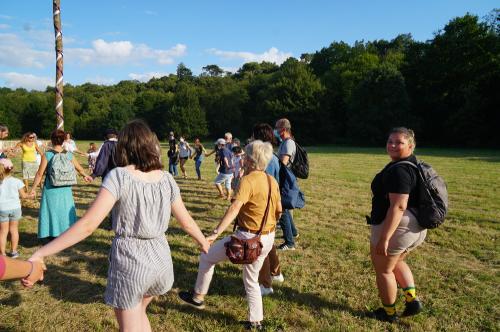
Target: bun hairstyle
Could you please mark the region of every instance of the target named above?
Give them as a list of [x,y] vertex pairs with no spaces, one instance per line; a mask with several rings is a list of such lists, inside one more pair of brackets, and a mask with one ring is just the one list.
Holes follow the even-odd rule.
[[408,140],[409,144],[413,146],[413,150],[414,148],[415,150],[416,144],[415,134],[413,130],[405,127],[395,127],[390,130],[389,135],[390,137],[390,135],[395,133],[404,135],[407,140]]

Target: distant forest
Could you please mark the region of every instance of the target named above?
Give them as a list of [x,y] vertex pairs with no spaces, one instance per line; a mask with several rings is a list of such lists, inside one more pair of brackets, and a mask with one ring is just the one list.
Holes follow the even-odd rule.
[[[226,72],[216,65],[206,65],[197,77],[182,63],[178,65],[176,74],[152,79],[146,83],[127,80],[111,86],[103,86],[89,83],[77,86],[66,84],[64,90],[65,129],[73,133],[77,139],[100,139],[105,128],[112,127],[119,129],[130,119],[139,118],[145,119],[162,140],[171,129],[188,137],[217,138],[228,130],[243,140],[247,138],[253,123],[267,122],[273,125],[276,119],[286,117],[291,120],[295,137],[303,144],[333,144],[380,145],[385,141],[387,131],[394,126],[404,125],[414,129],[420,144],[435,146],[500,147],[500,10],[496,9],[483,19],[470,14],[455,18],[435,34],[433,39],[423,42],[413,40],[411,34],[401,34],[391,40],[359,41],[351,45],[344,42],[336,42],[313,53],[302,54],[300,59],[290,58],[280,65],[266,62],[245,64],[235,73]],[[49,87],[43,92],[0,88],[0,123],[8,124],[12,137],[19,137],[23,132],[34,131],[46,138],[55,127],[54,98],[53,88]]]

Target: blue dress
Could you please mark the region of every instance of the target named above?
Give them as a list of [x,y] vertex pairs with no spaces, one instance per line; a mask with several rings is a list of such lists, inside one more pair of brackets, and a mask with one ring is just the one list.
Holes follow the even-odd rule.
[[[38,238],[56,237],[68,229],[71,225],[75,223],[77,219],[75,205],[71,186],[57,187],[53,187],[46,176],[44,183],[39,213],[38,226]],[[47,170],[51,165],[51,159],[55,154],[51,150],[44,153],[48,161]],[[67,153],[69,159],[71,160],[73,156],[71,153]]]

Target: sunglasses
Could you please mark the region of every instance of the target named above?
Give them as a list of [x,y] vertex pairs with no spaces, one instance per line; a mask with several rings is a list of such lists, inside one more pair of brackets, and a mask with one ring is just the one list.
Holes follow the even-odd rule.
[[30,136],[27,138],[33,139],[36,137],[34,136]]

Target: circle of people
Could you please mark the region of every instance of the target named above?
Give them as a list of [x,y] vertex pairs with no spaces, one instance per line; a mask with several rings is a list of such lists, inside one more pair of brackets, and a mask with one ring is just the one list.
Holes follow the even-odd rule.
[[[92,234],[111,212],[112,229],[115,233],[111,247],[106,290],[104,295],[105,303],[113,307],[120,330],[150,331],[151,327],[145,310],[153,298],[166,293],[173,287],[174,274],[170,249],[165,236],[171,214],[200,247],[198,274],[192,290],[178,292],[179,299],[191,307],[203,310],[216,263],[227,260],[226,243],[233,237],[244,240],[260,237],[261,253],[251,264],[243,264],[243,280],[248,306],[247,329],[260,330],[264,319],[262,297],[273,293],[272,282],[284,283],[277,251],[296,250],[295,240],[299,236],[291,210],[282,208],[280,193],[280,169],[289,168],[294,159],[296,147],[289,120],[283,118],[277,121],[274,128],[267,124],[256,124],[244,149],[230,133],[215,142],[213,150],[208,153],[197,138],[192,149],[183,136],[177,141],[172,131],[169,136],[168,172],[163,170],[160,143],[146,123],[140,120],[130,121],[119,133],[111,129],[105,132],[105,141],[99,149],[92,142],[86,154],[79,151],[70,135],[58,129],[51,134],[50,146],[37,141],[36,134],[27,132],[14,147],[4,148],[2,140],[8,136],[8,128],[0,124],[0,280],[19,279],[25,287],[31,287],[44,276],[46,258],[76,244]],[[404,317],[422,312],[422,303],[417,297],[412,273],[405,261],[406,255],[424,241],[427,231],[420,226],[409,208],[415,206],[416,175],[414,169],[404,164],[390,167],[403,160],[414,161],[415,135],[410,129],[399,127],[389,133],[386,149],[391,161],[372,181],[371,256],[382,306],[369,314],[378,320],[397,322],[396,305],[398,285],[403,289],[405,300]],[[186,209],[175,179],[179,162],[183,178],[187,178],[185,164],[189,157],[194,159],[197,178],[201,180],[201,165],[204,159],[213,154],[215,158],[217,175],[214,182],[220,198],[232,201],[217,226],[206,237]],[[64,156],[87,183],[102,176],[102,184],[93,203],[81,218],[77,218],[71,186],[56,186],[49,180],[55,156]],[[17,259],[19,238],[18,223],[22,216],[20,199],[34,199],[39,185],[42,191],[38,222],[38,236],[44,244],[26,261]],[[22,181],[13,176],[14,163],[9,159],[17,149],[22,151]],[[284,242],[276,247],[274,243],[276,227],[283,229]],[[89,166],[88,173],[73,155],[88,156]],[[218,239],[235,219],[235,226],[231,234]],[[279,141],[278,154],[273,153],[273,145]],[[5,249],[10,235],[10,253]],[[29,189],[29,179],[34,181]]]

